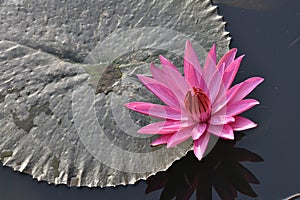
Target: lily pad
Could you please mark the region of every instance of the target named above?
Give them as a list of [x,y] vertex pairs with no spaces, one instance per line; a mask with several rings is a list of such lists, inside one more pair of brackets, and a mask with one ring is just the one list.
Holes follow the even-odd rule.
[[125,102],[138,99],[150,101],[154,99],[135,78],[138,73],[148,73],[149,62],[156,61],[158,55],[163,54],[179,63],[186,39],[192,40],[201,59],[214,42],[218,47],[218,55],[224,54],[228,49],[230,39],[225,29],[225,23],[217,13],[217,8],[211,5],[210,0],[184,2],[172,1],[92,1],[74,1],[68,0],[63,2],[57,1],[1,1],[0,12],[0,134],[0,158],[4,165],[11,167],[15,170],[30,174],[36,179],[56,184],[66,184],[70,186],[114,186],[134,183],[167,168],[190,150],[191,146],[188,142],[171,149],[163,147],[151,147],[150,142],[153,136],[144,136],[136,133],[137,128],[154,119],[131,113],[122,106]]

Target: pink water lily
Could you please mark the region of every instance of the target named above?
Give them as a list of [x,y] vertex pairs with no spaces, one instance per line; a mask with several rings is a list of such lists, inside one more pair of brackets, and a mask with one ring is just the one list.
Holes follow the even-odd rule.
[[172,63],[161,55],[160,58],[162,68],[157,67],[151,62],[150,69],[152,74],[152,78],[142,75],[138,75],[139,80],[155,95],[167,105],[161,105],[144,102],[131,102],[124,105],[130,109],[157,118],[163,119],[163,121],[153,123],[141,128],[138,132],[142,134],[158,134],[161,136],[152,142],[152,146],[167,144],[167,148],[173,147],[190,138],[193,138],[194,153],[200,161],[203,157],[211,135],[212,134],[224,139],[234,140],[234,131],[240,131],[256,127],[255,123],[248,119],[237,115],[260,103],[253,99],[244,99],[255,87],[263,81],[263,78],[257,77],[250,78],[232,87],[230,87],[236,75],[243,57],[243,55],[235,59],[237,49],[232,49],[225,54],[217,64],[216,59],[216,48],[214,44],[206,58],[203,68],[201,67],[196,54],[189,41],[187,41],[184,56],[184,77]]

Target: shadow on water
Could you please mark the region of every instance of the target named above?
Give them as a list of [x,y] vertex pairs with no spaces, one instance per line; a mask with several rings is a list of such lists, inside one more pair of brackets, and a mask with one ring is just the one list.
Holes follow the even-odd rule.
[[146,190],[147,194],[157,190],[163,189],[160,198],[162,200],[169,200],[174,198],[182,200],[189,199],[196,190],[196,197],[200,200],[209,200],[213,198],[212,192],[213,187],[221,199],[227,199],[225,200],[235,199],[239,192],[247,196],[253,197],[257,197],[256,193],[253,189],[250,184],[259,184],[258,180],[253,173],[240,163],[245,161],[252,162],[262,162],[263,160],[260,156],[246,149],[242,148],[236,147],[236,143],[244,137],[242,134],[238,134],[236,140],[232,141],[219,140],[215,147],[203,160],[199,162],[191,150],[185,157],[180,160],[175,162],[166,172],[160,172],[155,175],[148,178],[147,182],[148,186]]

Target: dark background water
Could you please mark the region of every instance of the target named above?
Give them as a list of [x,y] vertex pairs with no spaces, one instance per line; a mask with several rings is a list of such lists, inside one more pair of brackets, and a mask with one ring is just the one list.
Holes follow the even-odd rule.
[[[265,161],[261,163],[245,163],[246,167],[252,171],[260,181],[261,185],[253,185],[259,199],[281,199],[300,191],[300,158],[299,154],[300,150],[299,142],[300,138],[299,124],[300,118],[300,92],[299,88],[300,66],[299,62],[300,54],[300,4],[299,0],[295,0],[282,4],[279,8],[269,9],[246,9],[223,4],[219,4],[219,12],[227,22],[227,29],[233,38],[231,46],[239,49],[239,54],[247,54],[238,73],[236,83],[249,77],[258,75],[265,78],[265,82],[250,95],[260,100],[261,104],[245,114],[260,124],[258,128],[246,132],[247,136],[237,144],[259,154]],[[99,189],[101,188],[68,188],[64,186],[56,186],[34,180],[30,176],[15,172],[10,168],[0,167],[0,199],[8,200],[21,199],[27,200],[50,199],[153,199],[159,199],[161,191],[154,192],[147,195],[144,194],[147,184],[143,181],[133,186]],[[237,199],[248,199],[248,197],[239,194]]]

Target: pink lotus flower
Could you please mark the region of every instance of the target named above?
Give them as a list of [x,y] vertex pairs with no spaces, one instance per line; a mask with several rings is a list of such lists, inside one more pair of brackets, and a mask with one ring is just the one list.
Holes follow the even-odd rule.
[[162,56],[160,58],[162,68],[158,68],[151,63],[150,68],[153,78],[151,78],[141,75],[137,75],[141,82],[154,94],[167,105],[161,105],[143,102],[131,102],[125,105],[129,109],[157,118],[164,119],[163,121],[153,123],[141,128],[138,132],[144,134],[159,134],[161,136],[152,142],[152,146],[163,144],[167,144],[167,148],[173,147],[178,144],[190,138],[193,138],[194,148],[194,153],[199,160],[201,160],[207,147],[211,134],[215,135],[221,138],[231,140],[235,139],[233,131],[240,131],[256,127],[255,123],[248,119],[237,115],[260,103],[253,99],[244,99],[255,87],[263,81],[263,78],[257,77],[250,78],[230,88],[243,58],[243,55],[235,59],[237,49],[232,49],[224,55],[218,63],[216,61],[216,49],[214,44],[208,54],[203,68],[201,67],[196,54],[189,41],[187,40],[184,57],[184,77],[171,62]]

